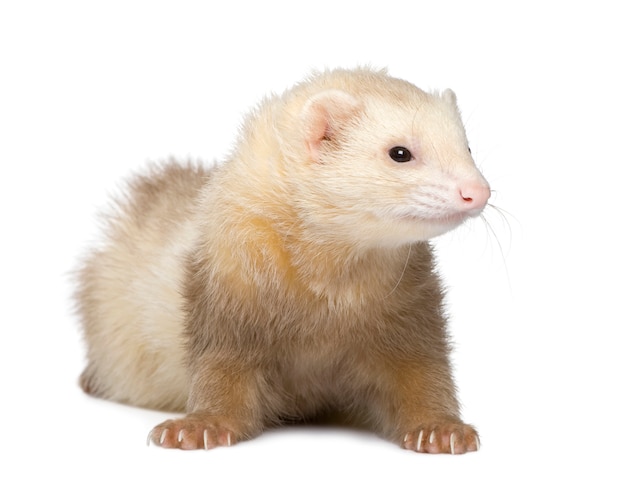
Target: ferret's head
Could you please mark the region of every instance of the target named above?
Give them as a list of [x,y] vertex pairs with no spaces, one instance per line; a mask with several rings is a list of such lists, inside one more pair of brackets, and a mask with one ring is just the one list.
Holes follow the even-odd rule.
[[429,94],[406,82],[389,77],[384,72],[358,71],[335,71],[322,74],[296,89],[294,99],[299,102],[289,133],[295,136],[291,144],[298,156],[290,160],[284,170],[292,183],[293,205],[298,208],[305,221],[319,233],[372,245],[399,245],[428,239],[441,234],[480,214],[490,197],[489,185],[474,164],[454,94],[450,89],[440,94]]

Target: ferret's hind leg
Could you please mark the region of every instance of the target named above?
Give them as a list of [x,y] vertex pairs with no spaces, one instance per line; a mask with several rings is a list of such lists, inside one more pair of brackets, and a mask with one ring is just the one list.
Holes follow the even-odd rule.
[[85,393],[95,397],[100,397],[102,396],[99,390],[94,371],[88,365],[82,373],[79,378],[79,385]]

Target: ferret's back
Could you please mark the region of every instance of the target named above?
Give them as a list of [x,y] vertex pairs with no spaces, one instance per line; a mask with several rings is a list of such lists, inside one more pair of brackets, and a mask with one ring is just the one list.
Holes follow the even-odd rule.
[[[88,352],[88,365],[81,378],[81,386],[92,394],[152,408],[179,410],[184,408],[187,396],[187,380],[181,334],[182,326],[180,284],[183,278],[181,263],[194,239],[195,230],[191,220],[194,202],[200,189],[209,175],[209,171],[199,166],[172,163],[154,167],[145,175],[135,177],[128,184],[125,198],[118,199],[116,207],[106,222],[106,238],[101,246],[87,257],[79,273],[78,313],[82,316]],[[107,371],[100,371],[103,365],[107,365]]]

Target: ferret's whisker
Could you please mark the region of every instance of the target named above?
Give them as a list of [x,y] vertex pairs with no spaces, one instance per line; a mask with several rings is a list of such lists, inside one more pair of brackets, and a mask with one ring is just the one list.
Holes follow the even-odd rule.
[[409,247],[406,260],[402,271],[400,276],[392,290],[382,299],[385,299],[392,295],[398,287],[402,280],[404,276],[407,269],[410,258],[412,248],[412,244],[409,244]]
[[[487,230],[487,234],[493,237],[496,243],[504,266],[509,291],[512,295],[512,290],[509,272],[506,260],[505,252],[499,237],[493,226],[483,213],[480,217],[483,222]],[[511,227],[506,217],[505,212],[499,207],[492,204],[488,204],[489,209],[494,209],[507,225],[509,232],[509,242],[511,242],[512,236]]]

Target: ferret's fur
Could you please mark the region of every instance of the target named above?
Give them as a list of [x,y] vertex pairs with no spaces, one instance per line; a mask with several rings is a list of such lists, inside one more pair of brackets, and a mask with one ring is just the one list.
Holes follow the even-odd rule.
[[[88,362],[80,383],[89,394],[144,407],[187,412],[185,417],[165,422],[150,432],[151,442],[166,447],[207,448],[257,436],[266,426],[288,420],[312,419],[328,412],[342,412],[415,451],[460,453],[478,449],[478,436],[472,427],[461,422],[451,371],[441,288],[427,240],[480,213],[489,198],[489,187],[473,163],[453,93],[428,94],[381,71],[361,69],[321,72],[282,95],[268,98],[247,119],[229,160],[212,169],[169,162],[133,179],[108,222],[106,241],[86,259],[80,271],[77,302],[88,350]],[[397,162],[389,155],[393,147],[404,147],[414,156],[407,162]]]

